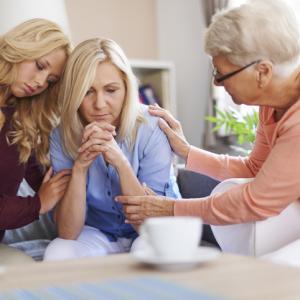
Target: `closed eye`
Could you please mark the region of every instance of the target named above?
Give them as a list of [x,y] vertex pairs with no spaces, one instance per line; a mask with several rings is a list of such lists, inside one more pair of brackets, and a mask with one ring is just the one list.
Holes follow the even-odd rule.
[[43,64],[36,60],[35,62],[36,64],[37,69],[41,71],[45,69],[43,68],[45,68]]
[[58,80],[58,79],[54,77],[50,77],[47,79],[47,83],[50,85],[54,85]]
[[94,89],[90,89],[86,92],[85,96],[88,96],[94,93]]
[[109,93],[113,93],[118,89],[107,89],[106,91]]

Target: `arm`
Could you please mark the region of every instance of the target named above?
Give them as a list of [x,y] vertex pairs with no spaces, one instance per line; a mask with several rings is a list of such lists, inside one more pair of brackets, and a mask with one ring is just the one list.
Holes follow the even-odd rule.
[[[145,183],[153,190],[156,194],[165,196],[170,180],[171,173],[172,155],[172,151],[167,138],[163,132],[158,125],[158,119],[147,120],[153,124],[147,125],[142,125],[148,128],[148,130],[143,130],[146,132],[141,132],[141,144],[145,145],[142,150],[142,153],[140,153],[138,176],[140,182]],[[147,134],[150,126],[152,127],[150,132]]]
[[33,190],[37,192],[41,185],[43,180],[43,171],[41,166],[37,161],[34,155],[31,155],[28,161],[27,166],[25,172],[25,178],[28,183]]
[[[175,202],[171,200],[163,202],[161,198],[152,196],[132,197],[120,197],[119,201],[130,208],[130,212],[127,216],[128,220],[140,221],[149,216],[176,215],[183,215],[198,216],[203,218],[204,222],[210,224],[232,224],[260,220],[277,215],[292,202],[299,198],[300,192],[299,178],[300,174],[300,131],[299,112],[292,116],[285,116],[286,118],[291,117],[286,122],[277,127],[270,137],[270,147],[272,149],[253,181],[239,186],[234,187],[227,191],[210,196],[205,198],[184,200]],[[159,205],[163,207],[155,210],[155,206]],[[263,160],[263,155],[257,155],[259,162],[259,157]],[[256,149],[257,153],[260,154],[260,149]],[[263,144],[263,151],[265,144]]]
[[145,193],[144,189],[137,178],[133,171],[131,166],[127,159],[121,163],[117,168],[120,180],[121,190],[123,195],[144,195]]
[[273,134],[279,136],[273,142],[273,147],[268,157],[257,174],[253,181],[243,185],[235,187],[225,192],[201,199],[187,200],[179,203],[175,203],[174,215],[196,215],[201,216],[206,223],[213,224],[229,224],[246,222],[260,220],[277,215],[292,202],[299,198],[300,192],[299,178],[300,174],[300,133],[299,114],[296,114],[295,118],[282,126]]
[[99,149],[100,149],[102,154],[105,161],[115,167],[118,173],[120,181],[121,190],[123,195],[144,195],[145,193],[144,189],[135,175],[131,166],[129,162],[122,152],[114,138],[109,141],[103,142]]
[[64,155],[60,143],[58,130],[51,140],[51,146],[50,146],[52,162],[55,169],[72,166],[72,175],[66,192],[62,200],[57,207],[55,217],[57,224],[59,236],[66,239],[76,239],[80,233],[85,222],[86,210],[86,188],[88,168],[101,152],[101,142],[113,139],[111,132],[115,128],[106,124],[98,124],[90,123],[85,129],[83,136],[82,144],[79,149],[79,153],[74,163]]
[[[168,111],[157,106],[149,106],[149,112],[153,115],[160,117],[159,125],[165,133],[174,152],[181,157],[187,162],[186,168],[196,172],[201,173],[219,180],[235,177],[253,177],[258,171],[265,160],[269,152],[269,146],[262,128],[260,124],[257,132],[256,141],[252,152],[249,158],[233,157],[225,155],[219,155],[191,146],[185,139],[181,125]],[[260,119],[262,116],[262,111],[260,111]]]
[[0,195],[0,230],[11,229],[19,228],[28,224],[38,219],[39,218],[40,204],[39,196],[37,195],[31,197],[27,197],[11,196]]
[[[49,191],[49,183],[41,182],[42,178],[42,174],[41,169],[36,160],[31,157],[25,167],[25,176],[29,183],[37,190],[40,190],[33,196],[9,196],[2,192],[0,195],[0,228],[1,230],[18,228],[26,225],[38,219],[40,213],[44,213],[53,207],[62,196],[60,191],[61,185],[56,188],[56,178],[52,179],[50,184],[51,188]],[[4,170],[2,169],[3,176],[7,167],[7,171],[13,171],[19,172],[14,167],[18,162],[9,162],[5,166]],[[17,189],[18,182],[11,181],[13,187]],[[45,179],[50,181],[51,180],[46,178],[49,176],[49,172],[45,175]],[[53,183],[55,187],[53,188]]]
[[260,169],[270,152],[270,145],[268,144],[266,135],[260,122],[257,130],[255,143],[249,157],[245,158],[241,157],[234,157],[226,155],[215,154],[192,146],[188,154],[186,168],[193,171],[201,173],[221,181],[230,178],[247,178],[254,177]]
[[64,153],[61,143],[59,130],[57,127],[50,136],[50,149],[51,163],[55,173],[56,173],[66,168],[72,169],[71,177],[64,196],[60,202],[56,207],[54,213],[54,219],[57,225],[59,237],[69,239],[74,239],[79,233],[84,223],[85,211],[86,175],[86,171],[84,172],[75,166],[73,160]]
[[[144,132],[141,135],[141,144],[146,145],[142,147],[142,152],[140,155],[138,177],[140,181],[145,183],[160,196],[158,196],[152,193],[147,193],[149,196],[118,196],[116,200],[122,203],[127,220],[132,224],[140,225],[147,217],[156,216],[157,211],[162,216],[173,215],[173,209],[175,201],[167,199],[165,196],[166,189],[168,188],[171,170],[172,156],[172,152],[166,136],[158,126],[156,122],[150,135]],[[150,197],[149,194],[153,194]]]
[[65,194],[62,200],[56,208],[55,217],[58,229],[58,233],[61,238],[70,239],[76,239],[81,231],[85,221],[86,209],[86,186],[87,168],[82,167],[81,165],[75,162],[75,163],[72,169],[72,173],[70,181]]

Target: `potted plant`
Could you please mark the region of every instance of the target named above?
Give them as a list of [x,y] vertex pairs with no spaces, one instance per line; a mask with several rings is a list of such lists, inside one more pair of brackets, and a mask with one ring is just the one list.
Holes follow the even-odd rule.
[[234,149],[245,155],[249,153],[250,149],[246,149],[241,145],[251,145],[255,142],[256,130],[258,123],[258,111],[254,110],[250,113],[243,114],[235,109],[230,107],[229,110],[222,111],[215,106],[216,116],[208,116],[204,119],[215,124],[213,131],[217,131],[222,128],[224,128],[226,134],[232,135],[236,137],[236,141],[239,146],[231,145]]

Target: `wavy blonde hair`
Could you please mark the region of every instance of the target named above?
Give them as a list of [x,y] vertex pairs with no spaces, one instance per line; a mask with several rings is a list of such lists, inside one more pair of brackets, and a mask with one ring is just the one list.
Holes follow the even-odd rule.
[[1,110],[4,106],[11,105],[15,106],[15,112],[12,118],[12,129],[8,134],[9,143],[18,145],[20,163],[26,163],[34,150],[37,159],[42,165],[49,166],[49,135],[54,126],[56,126],[58,118],[58,109],[57,100],[59,83],[49,86],[45,91],[38,95],[31,97],[26,97],[17,99],[13,98],[7,99],[9,88],[16,78],[18,70],[18,65],[25,60],[35,60],[57,49],[64,49],[68,57],[71,50],[71,46],[69,38],[65,35],[59,26],[53,22],[43,19],[33,19],[22,23],[0,37],[0,131],[3,126],[5,121],[5,115]]
[[109,39],[103,39],[95,38],[84,41],[77,46],[72,53],[67,63],[63,78],[59,95],[59,102],[61,106],[61,119],[60,130],[62,137],[62,143],[65,153],[75,159],[81,142],[81,137],[84,126],[79,114],[79,108],[95,77],[97,66],[102,62],[109,62],[118,68],[120,72],[125,85],[126,92],[125,99],[121,113],[120,120],[120,125],[118,129],[118,139],[123,139],[127,141],[129,146],[132,146],[135,141],[138,124],[145,121],[140,107],[138,96],[138,86],[136,78],[133,73],[130,64],[123,51],[117,43]]

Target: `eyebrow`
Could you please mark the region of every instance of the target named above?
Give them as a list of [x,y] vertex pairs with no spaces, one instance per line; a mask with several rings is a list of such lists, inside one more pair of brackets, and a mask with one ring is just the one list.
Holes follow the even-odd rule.
[[105,85],[105,86],[112,85],[119,85],[122,83],[118,82],[110,82],[106,84]]

